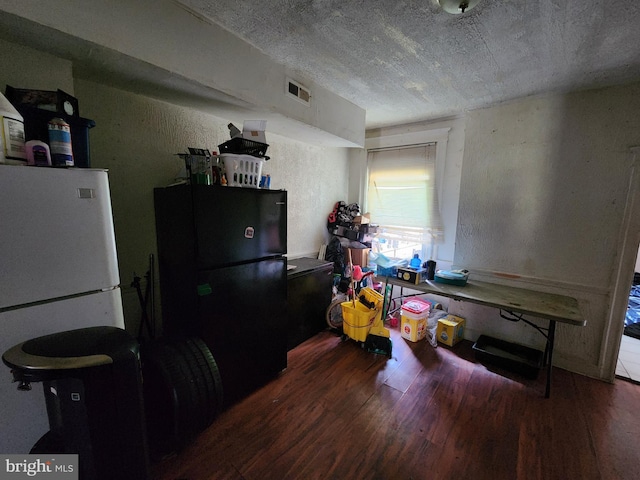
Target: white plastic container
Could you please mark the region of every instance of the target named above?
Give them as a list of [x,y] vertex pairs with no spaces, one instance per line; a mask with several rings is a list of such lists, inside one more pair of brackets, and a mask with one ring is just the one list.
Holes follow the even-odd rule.
[[23,164],[26,159],[25,144],[24,121],[22,116],[4,96],[0,92],[0,163],[18,163]]
[[412,299],[403,304],[401,308],[401,323],[400,328],[402,337],[413,342],[416,342],[425,338],[427,333],[427,322],[431,305],[418,299]]
[[259,157],[255,157],[250,155],[238,154],[221,154],[220,157],[223,160],[227,183],[228,186],[234,186],[246,188],[259,188],[259,186],[264,159]]

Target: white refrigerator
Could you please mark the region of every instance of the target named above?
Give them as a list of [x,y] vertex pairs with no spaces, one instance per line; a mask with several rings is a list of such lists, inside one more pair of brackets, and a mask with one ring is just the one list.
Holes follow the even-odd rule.
[[[37,337],[62,331],[93,326],[113,326],[124,328],[124,322],[107,170],[0,165],[0,355],[16,344]],[[42,383],[33,384],[30,392],[18,391],[7,366],[0,362],[0,454],[25,454],[49,430]]]

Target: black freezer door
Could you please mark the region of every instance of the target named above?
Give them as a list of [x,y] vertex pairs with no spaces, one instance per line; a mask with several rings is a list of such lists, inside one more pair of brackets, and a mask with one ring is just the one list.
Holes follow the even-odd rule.
[[286,253],[287,213],[287,191],[249,189],[226,187],[215,188],[203,186],[196,186],[194,200],[194,223],[196,228],[198,268],[207,268],[244,262],[267,257],[280,256]]
[[198,272],[199,309],[198,313],[201,336],[210,349],[218,365],[222,379],[226,405],[234,402],[275,376],[287,366],[287,299],[286,258],[280,257],[265,260]]

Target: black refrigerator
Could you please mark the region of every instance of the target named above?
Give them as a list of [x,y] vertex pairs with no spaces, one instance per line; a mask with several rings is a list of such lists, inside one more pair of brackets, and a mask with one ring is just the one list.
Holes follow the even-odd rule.
[[287,191],[200,185],[177,185],[153,190],[154,194],[162,311],[163,335],[176,340],[197,335],[207,344],[219,368],[226,406],[230,405],[265,383],[287,367],[287,284],[286,266],[287,224]]

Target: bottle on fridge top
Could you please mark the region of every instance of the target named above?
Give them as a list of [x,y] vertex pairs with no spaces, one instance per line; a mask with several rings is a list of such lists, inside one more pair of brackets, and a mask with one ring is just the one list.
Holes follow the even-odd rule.
[[22,116],[5,97],[0,92],[0,163],[23,163],[26,158],[25,145],[24,120]]
[[44,142],[37,140],[31,140],[25,143],[25,147],[28,165],[43,166],[51,166],[51,158],[49,146]]
[[54,118],[49,121],[48,126],[51,158],[53,166],[74,166],[74,162],[72,148],[70,128],[69,124],[64,120],[60,118]]

